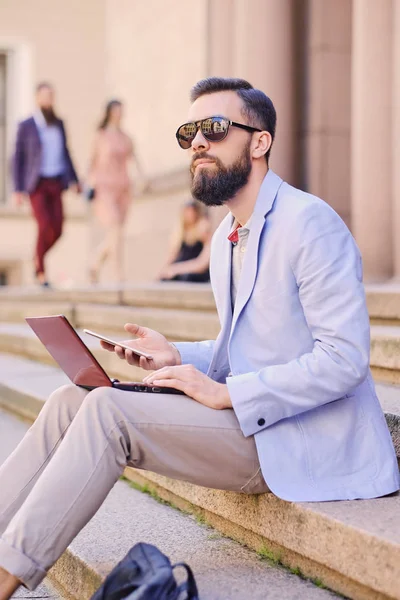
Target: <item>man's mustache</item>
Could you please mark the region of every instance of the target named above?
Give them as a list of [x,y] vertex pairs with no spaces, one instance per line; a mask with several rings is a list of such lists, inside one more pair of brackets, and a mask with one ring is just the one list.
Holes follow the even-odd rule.
[[200,160],[205,159],[214,161],[218,166],[220,162],[218,158],[214,157],[213,156],[206,153],[197,153],[195,154],[194,154],[191,161],[190,169],[193,173],[194,167],[194,163],[198,160]]

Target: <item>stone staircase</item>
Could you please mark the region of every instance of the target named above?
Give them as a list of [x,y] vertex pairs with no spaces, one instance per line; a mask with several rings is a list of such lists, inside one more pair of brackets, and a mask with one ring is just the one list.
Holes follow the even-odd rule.
[[[268,557],[276,565],[284,565],[348,597],[361,600],[400,599],[400,495],[368,501],[320,503],[291,503],[283,501],[270,494],[254,497],[202,488],[149,473],[127,468],[126,476],[137,485],[199,518],[224,534]],[[0,293],[0,352],[7,353],[0,356],[0,401],[5,408],[33,420],[47,395],[64,379],[44,348],[23,322],[25,316],[52,314],[65,314],[76,328],[88,327],[123,339],[122,325],[127,321],[136,322],[159,330],[171,339],[197,340],[214,338],[219,330],[211,291],[207,285],[154,284],[123,289],[94,289],[47,291],[8,289]],[[371,367],[378,383],[377,388],[397,452],[400,458],[400,391],[395,384],[399,383],[400,371],[400,286],[367,288],[367,297],[371,320]],[[85,336],[85,341],[110,375],[123,379],[140,379],[142,373],[100,349],[97,341]],[[69,576],[61,576],[63,562],[74,547],[74,543],[56,566],[55,576],[68,587]],[[83,569],[78,589],[86,589],[87,570]],[[250,592],[241,596],[221,595],[217,598],[257,598]],[[78,600],[91,596],[68,590]],[[281,590],[281,597],[302,598],[301,594],[294,596]]]

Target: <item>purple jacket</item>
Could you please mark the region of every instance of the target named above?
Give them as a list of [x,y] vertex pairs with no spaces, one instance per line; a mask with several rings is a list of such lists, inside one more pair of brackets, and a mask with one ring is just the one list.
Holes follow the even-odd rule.
[[[32,193],[35,189],[38,183],[40,177],[41,157],[41,142],[38,130],[33,116],[19,123],[16,140],[16,145],[12,163],[12,171],[14,190],[18,192]],[[76,173],[68,150],[65,129],[62,121],[57,119],[57,125],[61,130],[63,141],[66,169],[63,175],[63,189],[65,189],[72,183],[78,181]]]

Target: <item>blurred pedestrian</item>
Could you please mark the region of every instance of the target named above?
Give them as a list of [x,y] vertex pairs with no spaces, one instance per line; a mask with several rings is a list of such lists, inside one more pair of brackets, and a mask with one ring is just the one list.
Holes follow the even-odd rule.
[[209,265],[211,238],[211,225],[204,207],[194,200],[190,200],[183,205],[180,223],[171,240],[170,248],[166,264],[159,274],[159,278],[164,281],[168,280],[175,281],[200,282],[208,282],[210,278],[209,273]]
[[132,199],[132,183],[129,173],[129,162],[133,160],[140,175],[142,171],[137,157],[134,152],[132,140],[121,128],[121,124],[123,113],[123,104],[118,100],[111,100],[106,106],[104,116],[98,128],[88,175],[88,199],[92,199],[93,210],[95,219],[102,230],[102,240],[95,248],[90,260],[89,276],[92,283],[97,283],[100,270],[107,258],[112,261],[113,271],[118,282],[122,282],[124,278],[123,253],[123,229]]
[[63,121],[56,114],[54,108],[54,90],[51,84],[43,82],[36,86],[36,109],[33,115],[19,124],[13,161],[13,170],[14,200],[17,205],[21,205],[29,194],[33,215],[36,220],[38,229],[34,258],[34,271],[37,282],[44,287],[49,286],[46,276],[44,257],[60,237],[62,233],[63,218],[62,191],[69,187],[78,193],[79,189],[78,179],[69,153]]

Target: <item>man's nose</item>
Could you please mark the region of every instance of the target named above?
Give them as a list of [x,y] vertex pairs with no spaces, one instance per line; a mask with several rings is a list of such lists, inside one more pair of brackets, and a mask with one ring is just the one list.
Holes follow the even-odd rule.
[[196,135],[192,142],[191,146],[194,151],[196,152],[200,150],[207,150],[210,148],[210,144],[206,138],[203,135],[200,128],[197,131]]

